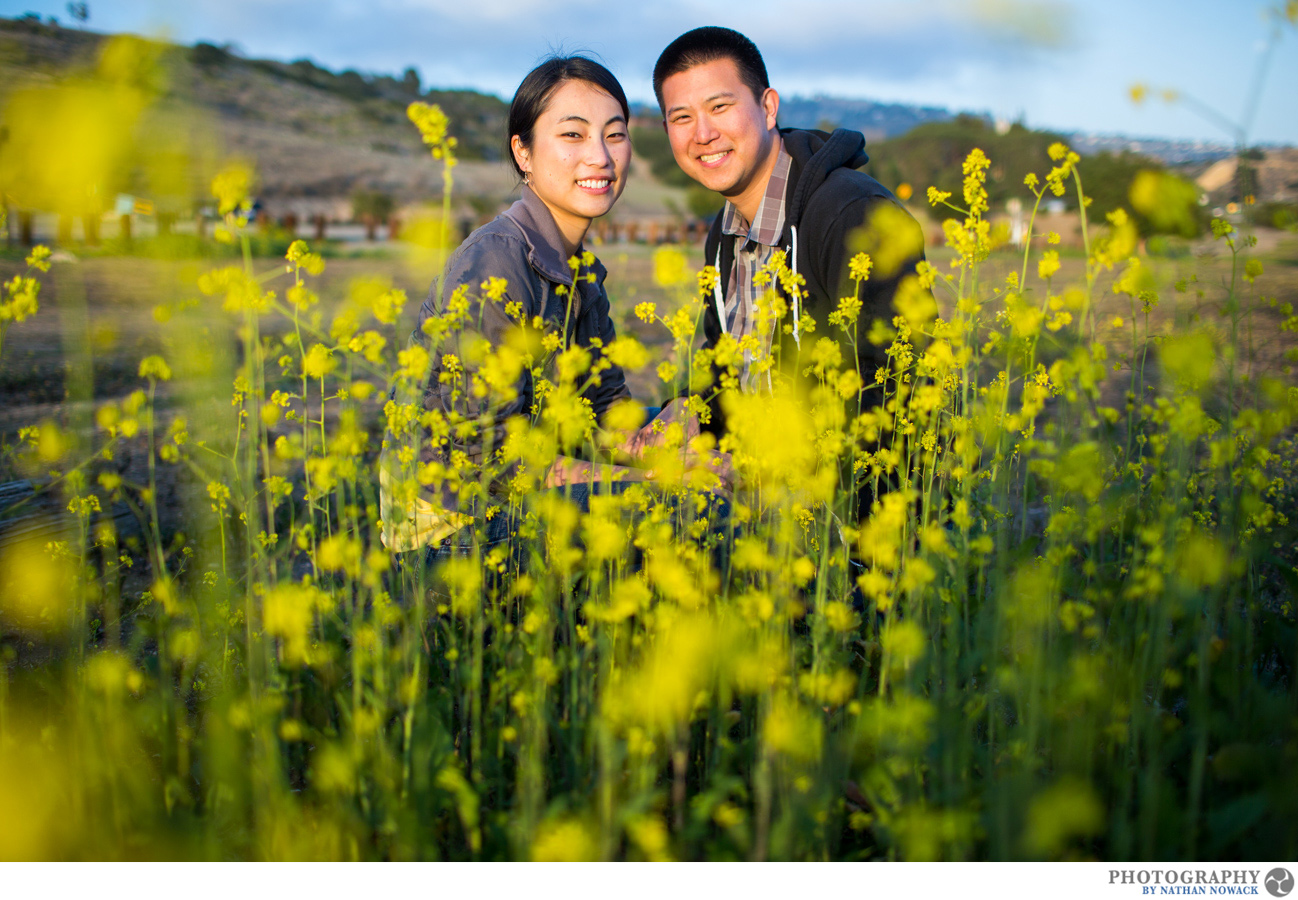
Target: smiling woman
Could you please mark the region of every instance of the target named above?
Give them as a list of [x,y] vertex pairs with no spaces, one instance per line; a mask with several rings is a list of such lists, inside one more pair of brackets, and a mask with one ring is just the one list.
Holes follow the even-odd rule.
[[607,213],[623,191],[631,154],[628,132],[629,109],[620,85],[604,67],[580,57],[551,60],[526,77],[511,106],[509,149],[516,170],[553,216],[562,234],[566,255],[574,254],[592,220]]
[[[485,546],[509,541],[517,523],[501,510],[509,490],[519,490],[519,467],[504,474],[486,475],[518,423],[537,417],[538,400],[545,396],[552,411],[568,399],[572,414],[560,430],[582,436],[622,400],[631,419],[644,414],[630,402],[622,368],[604,354],[616,338],[604,286],[605,268],[581,245],[593,219],[608,213],[625,187],[631,154],[628,105],[619,83],[603,66],[582,57],[551,58],[526,76],[510,107],[508,144],[510,157],[524,184],[519,202],[471,235],[450,258],[443,281],[423,304],[413,339],[427,351],[432,366],[422,391],[424,430],[415,454],[407,453],[407,464],[417,461],[422,473],[447,473],[445,477],[419,480],[418,491],[397,489],[398,483],[413,486],[411,477],[387,466],[384,493],[385,542],[393,550],[427,552],[430,557],[457,555],[475,540],[474,522],[482,527]],[[530,480],[523,493],[565,488],[579,507],[605,483],[644,480],[640,470],[563,456],[572,449],[566,442],[523,476]]]

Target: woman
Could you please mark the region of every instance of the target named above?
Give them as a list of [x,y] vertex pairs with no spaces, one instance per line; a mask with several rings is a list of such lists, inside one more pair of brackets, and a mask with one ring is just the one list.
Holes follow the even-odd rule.
[[[519,365],[524,353],[548,367],[547,380],[555,383],[554,362],[566,347],[585,348],[597,378],[582,377],[581,395],[598,421],[616,401],[630,399],[622,369],[602,359],[602,351],[615,337],[601,265],[582,246],[592,220],[609,212],[625,187],[631,156],[628,104],[620,84],[604,66],[582,57],[548,59],[525,77],[510,106],[508,153],[523,183],[522,198],[491,222],[473,232],[450,257],[439,296],[436,287],[422,306],[414,338],[428,350],[433,364],[421,399],[426,421],[416,461],[406,460],[404,480],[387,464],[383,472],[384,541],[394,552],[424,548],[445,555],[508,540],[517,524],[513,516],[498,513],[518,467],[498,464],[512,418],[535,418],[536,382],[529,365]],[[561,456],[546,471],[541,489],[568,485],[574,500],[584,507],[589,485],[598,479],[623,482],[639,479],[638,470],[589,463]],[[455,428],[456,416],[486,424],[476,428]],[[417,487],[408,475],[416,468],[425,476]],[[486,346],[497,355],[487,361]],[[484,464],[492,471],[480,479]]]

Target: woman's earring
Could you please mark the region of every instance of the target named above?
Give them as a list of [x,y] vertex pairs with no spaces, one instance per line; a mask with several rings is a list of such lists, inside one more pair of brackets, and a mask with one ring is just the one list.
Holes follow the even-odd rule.
[[530,171],[525,171],[523,174],[523,181],[524,185],[530,187],[531,185],[531,175]]

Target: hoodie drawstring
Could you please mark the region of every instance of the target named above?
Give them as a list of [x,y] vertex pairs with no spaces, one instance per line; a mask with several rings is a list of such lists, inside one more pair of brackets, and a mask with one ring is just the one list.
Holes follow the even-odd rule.
[[714,301],[722,334],[728,334],[728,326],[725,313],[724,295],[722,286],[721,269],[721,248],[718,244],[715,263],[717,275],[714,287]]
[[793,322],[792,332],[796,345],[800,351],[800,310],[799,291],[797,285],[797,227],[790,225],[792,246],[791,251],[791,263],[790,267],[793,275]]

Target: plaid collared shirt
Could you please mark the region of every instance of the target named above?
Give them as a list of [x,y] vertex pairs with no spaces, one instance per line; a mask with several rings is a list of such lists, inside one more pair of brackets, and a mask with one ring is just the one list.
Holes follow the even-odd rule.
[[[754,284],[754,278],[762,267],[768,264],[778,245],[785,223],[785,195],[792,161],[780,139],[775,164],[753,223],[748,223],[733,203],[727,202],[723,211],[722,232],[733,237],[735,253],[725,298],[726,331],[739,340],[756,330],[756,303],[768,286]],[[744,365],[740,380],[742,388],[749,391],[756,389],[756,380],[750,371],[751,354],[746,352]],[[771,334],[759,336],[768,347]]]

